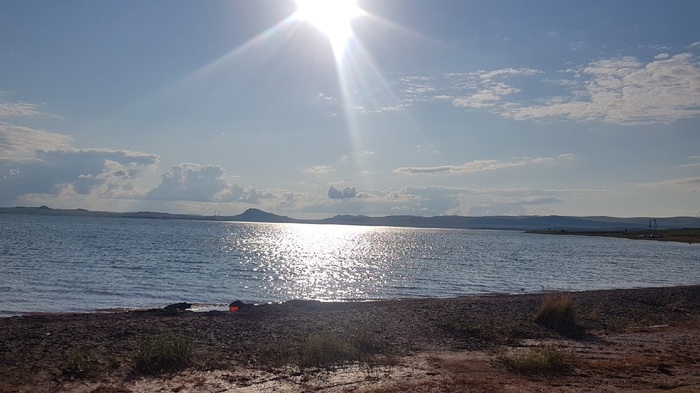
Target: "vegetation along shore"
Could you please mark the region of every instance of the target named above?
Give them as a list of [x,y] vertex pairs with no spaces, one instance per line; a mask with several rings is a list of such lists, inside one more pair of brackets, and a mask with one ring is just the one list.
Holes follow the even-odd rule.
[[684,228],[682,229],[669,229],[649,231],[631,230],[603,231],[578,231],[556,230],[536,230],[526,231],[529,233],[540,234],[563,235],[597,236],[622,238],[643,240],[669,241],[691,243],[700,243],[700,228]]
[[64,392],[121,393],[155,391],[184,392],[214,391],[249,392],[346,392],[397,392],[598,391],[650,391],[699,392],[700,384],[700,285],[678,287],[512,295],[475,296],[445,299],[414,299],[353,303],[323,303],[311,301],[290,301],[282,304],[238,305],[236,311],[191,312],[185,303],[161,309],[112,313],[48,314],[0,318],[0,392]]

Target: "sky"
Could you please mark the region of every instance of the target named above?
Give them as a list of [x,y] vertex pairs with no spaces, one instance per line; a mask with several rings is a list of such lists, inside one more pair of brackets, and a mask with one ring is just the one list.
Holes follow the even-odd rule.
[[297,218],[320,218],[343,214],[378,216],[406,214],[425,216],[554,215],[640,217],[700,216],[700,6],[698,1],[599,0],[575,1],[359,0],[357,10],[329,0],[308,8],[293,0],[122,0],[0,1],[0,206],[47,206],[55,208],[232,215],[253,208]]

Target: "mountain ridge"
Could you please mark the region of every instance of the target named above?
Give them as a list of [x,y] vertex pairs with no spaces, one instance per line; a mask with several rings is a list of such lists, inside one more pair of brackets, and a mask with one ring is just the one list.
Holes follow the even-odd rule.
[[229,216],[208,216],[192,214],[177,214],[145,211],[121,213],[117,212],[93,211],[82,209],[55,209],[44,206],[39,207],[0,207],[0,214],[27,214],[109,217],[156,219],[174,219],[220,221],[275,223],[296,223],[401,227],[463,229],[537,230],[585,230],[592,231],[664,229],[700,228],[700,217],[681,216],[659,218],[645,217],[577,216],[550,215],[546,216],[459,216],[455,215],[430,217],[406,215],[382,216],[342,215],[321,219],[298,219],[267,212],[253,207],[240,214]]

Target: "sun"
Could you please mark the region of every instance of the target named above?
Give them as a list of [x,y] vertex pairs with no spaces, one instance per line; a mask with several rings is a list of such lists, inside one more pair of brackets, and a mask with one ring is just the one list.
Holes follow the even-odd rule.
[[308,22],[322,33],[327,36],[336,54],[342,53],[349,39],[352,35],[351,21],[355,18],[363,15],[364,11],[359,7],[356,0],[296,0],[297,10],[294,15],[297,20]]

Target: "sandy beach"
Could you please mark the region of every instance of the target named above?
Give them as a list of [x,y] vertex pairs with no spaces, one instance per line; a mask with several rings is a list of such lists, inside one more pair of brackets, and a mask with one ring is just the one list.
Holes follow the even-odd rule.
[[[569,294],[575,313],[578,330],[566,333],[533,321],[547,294],[477,296],[446,299],[417,299],[356,303],[324,303],[294,300],[283,304],[244,306],[238,312],[157,310],[108,313],[35,315],[0,318],[0,392],[272,392],[381,392],[614,391],[653,391],[700,392],[700,286],[677,287],[580,292]],[[184,340],[191,351],[186,365],[178,370],[149,373],[139,372],[134,355],[153,337],[177,337]],[[512,362],[545,350],[561,355],[561,368],[534,370],[514,368]],[[354,357],[318,358],[348,344],[353,345]]]

